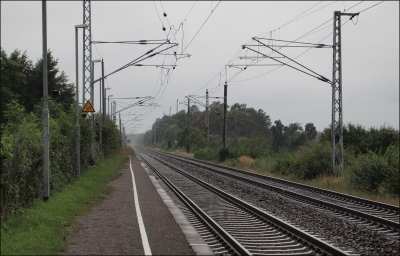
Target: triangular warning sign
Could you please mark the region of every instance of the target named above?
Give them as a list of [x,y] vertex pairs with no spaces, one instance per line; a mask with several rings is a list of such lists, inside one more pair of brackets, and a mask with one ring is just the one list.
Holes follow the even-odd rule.
[[87,101],[85,105],[82,110],[82,112],[86,113],[89,112],[95,112],[95,111],[91,103],[89,102],[91,101]]

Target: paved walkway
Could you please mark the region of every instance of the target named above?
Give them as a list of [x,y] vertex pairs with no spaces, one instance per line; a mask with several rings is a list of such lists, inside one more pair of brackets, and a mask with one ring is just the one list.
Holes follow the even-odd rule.
[[[144,250],[136,212],[131,172],[128,165],[125,169],[121,170],[122,174],[119,178],[109,183],[115,190],[110,196],[99,205],[95,206],[92,211],[78,220],[82,225],[81,230],[71,238],[65,255],[144,255]],[[137,188],[140,208],[152,255],[184,255],[207,254],[211,252],[202,239],[181,213],[155,179],[145,171],[136,157],[132,157],[132,167]],[[182,227],[186,235],[182,233]]]

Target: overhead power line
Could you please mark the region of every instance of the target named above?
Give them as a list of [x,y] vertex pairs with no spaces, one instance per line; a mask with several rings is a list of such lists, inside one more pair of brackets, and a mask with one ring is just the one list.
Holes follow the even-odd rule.
[[192,42],[203,27],[210,17],[214,12],[221,2],[220,0],[214,9],[213,9],[209,15],[200,28],[196,33],[195,35],[189,43],[185,48],[183,51],[183,52],[186,51],[186,50]]

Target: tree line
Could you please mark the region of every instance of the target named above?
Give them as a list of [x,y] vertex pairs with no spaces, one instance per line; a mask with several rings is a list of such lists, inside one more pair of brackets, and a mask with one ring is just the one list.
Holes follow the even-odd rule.
[[[317,135],[316,128],[313,123],[307,123],[303,129],[302,125],[298,123],[292,123],[286,126],[282,124],[281,120],[276,120],[273,124],[269,116],[261,109],[257,110],[244,104],[234,103],[227,111],[227,147],[234,146],[239,138],[250,138],[254,137],[261,138],[273,152],[293,151],[310,141],[315,139]],[[189,107],[189,117],[187,111],[183,110],[171,116],[164,115],[162,118],[158,118],[152,125],[152,129],[141,135],[137,140],[143,145],[148,146],[156,144],[164,148],[189,148],[188,123],[188,118],[190,118],[190,147],[193,152],[203,148],[207,145],[206,136],[206,123],[205,125],[206,111],[200,111],[199,106],[193,105]],[[223,103],[216,101],[209,105],[209,142],[211,148],[215,148],[222,147],[223,121]]]
[[[331,128],[327,127],[321,132],[317,132],[316,128],[313,123],[307,123],[304,127],[299,123],[291,123],[285,126],[280,119],[272,122],[270,116],[262,109],[257,110],[244,104],[236,103],[227,108],[227,133],[226,148],[222,145],[223,123],[223,103],[216,101],[209,105],[209,147],[207,147],[206,110],[202,111],[195,105],[191,105],[188,112],[184,110],[170,116],[166,115],[156,119],[151,129],[142,134],[135,136],[134,142],[139,145],[160,148],[166,150],[173,150],[177,149],[189,151],[194,154],[195,158],[220,162],[228,161],[233,165],[237,164],[239,158],[244,156],[255,159],[255,163],[262,161],[269,171],[288,175],[292,175],[302,179],[314,179],[323,175],[344,175],[351,185],[358,189],[373,193],[380,191],[394,195],[399,195],[399,131],[390,126],[372,127],[368,129],[361,125],[349,123],[343,126],[343,136],[345,155],[345,170],[331,170],[331,143]],[[189,145],[189,119],[190,121],[190,148]]]
[[[6,217],[10,214],[18,213],[19,209],[31,205],[34,200],[42,197],[43,191],[43,153],[42,132],[43,60],[39,59],[35,64],[29,59],[28,54],[17,49],[8,55],[1,47],[1,111],[0,115],[1,145],[0,149],[1,167],[1,197],[0,208],[2,217]],[[49,49],[47,56],[49,96],[54,89],[60,92],[59,97],[50,97],[48,102],[50,115],[50,191],[59,191],[67,184],[76,179],[76,131],[75,85],[69,82],[67,75],[57,67],[58,61]],[[102,127],[103,147],[98,144],[100,128],[97,124],[93,132],[91,128],[90,119],[81,117],[80,121],[81,141],[80,145],[81,159],[81,168],[83,173],[89,166],[91,140],[95,137],[95,165],[99,165],[103,158],[115,153],[120,147],[121,141],[119,130],[107,115],[106,124]],[[96,120],[100,116],[96,114]]]

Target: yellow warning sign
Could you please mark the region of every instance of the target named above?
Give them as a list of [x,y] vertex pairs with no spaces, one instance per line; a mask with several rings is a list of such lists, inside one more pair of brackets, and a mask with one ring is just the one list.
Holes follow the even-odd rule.
[[132,140],[127,140],[128,143],[132,142],[130,141]]
[[91,101],[87,101],[85,105],[82,110],[82,112],[86,112],[84,113],[91,112],[95,112],[95,111],[91,103],[89,102]]

